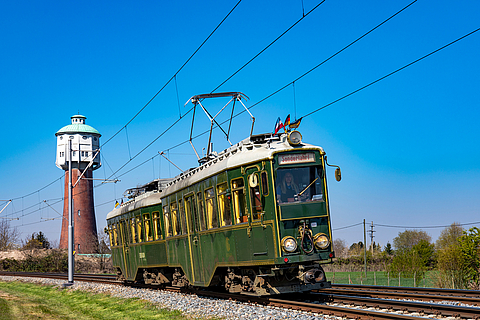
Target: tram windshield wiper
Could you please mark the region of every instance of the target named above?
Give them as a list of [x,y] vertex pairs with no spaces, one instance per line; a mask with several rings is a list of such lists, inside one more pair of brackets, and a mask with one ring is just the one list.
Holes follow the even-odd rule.
[[298,196],[301,196],[314,182],[318,180],[318,177],[316,178],[307,186],[300,192],[299,191]]

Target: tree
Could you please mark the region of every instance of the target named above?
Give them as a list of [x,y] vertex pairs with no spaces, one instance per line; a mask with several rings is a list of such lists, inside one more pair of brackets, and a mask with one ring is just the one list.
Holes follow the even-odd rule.
[[48,240],[44,234],[40,231],[39,233],[32,233],[31,237],[27,238],[24,245],[23,245],[22,249],[26,250],[37,249],[51,249],[50,244]]
[[15,227],[11,228],[9,220],[4,219],[0,219],[0,251],[5,251],[15,249],[16,245],[15,243],[19,240],[20,234],[17,228]]
[[348,254],[348,248],[346,243],[345,240],[339,238],[335,238],[337,239],[334,239],[334,245],[333,245],[335,252],[336,257],[339,258],[347,258]]
[[394,252],[390,243],[388,241],[386,245],[384,248],[384,254],[389,255],[393,255]]
[[440,235],[436,242],[436,251],[440,251],[449,247],[452,245],[456,245],[458,244],[458,240],[463,234],[463,228],[456,223],[453,223],[452,225],[442,230]]
[[402,251],[407,250],[407,251],[411,249],[422,240],[426,240],[429,244],[431,242],[431,238],[425,231],[415,230],[406,230],[403,232],[399,232],[398,236],[393,239],[393,245],[397,251]]
[[349,255],[352,256],[357,256],[361,254],[363,254],[363,250],[364,246],[363,242],[359,241],[358,243],[354,243],[350,246],[349,251]]
[[463,269],[464,281],[467,286],[478,290],[479,286],[480,274],[479,275],[480,269],[480,228],[474,227],[465,232],[459,239],[460,247],[462,252],[463,258],[463,263],[462,265]]
[[414,245],[410,249],[406,248],[402,250],[397,251],[397,253],[394,257],[392,263],[387,270],[395,274],[401,273],[405,277],[411,278],[416,277],[419,283],[421,279],[425,276],[425,272],[433,267],[435,259],[434,256],[434,245],[424,239],[422,239]]

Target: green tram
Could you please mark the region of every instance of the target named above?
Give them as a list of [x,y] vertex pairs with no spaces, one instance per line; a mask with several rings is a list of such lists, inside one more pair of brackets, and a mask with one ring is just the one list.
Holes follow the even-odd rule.
[[[332,287],[320,265],[331,262],[334,257],[325,169],[326,157],[324,150],[320,147],[303,143],[299,130],[275,135],[269,134],[252,136],[223,151],[197,167],[184,172],[173,179],[158,179],[142,187],[126,190],[131,199],[109,213],[105,230],[109,233],[114,266],[120,279],[126,282],[142,282],[153,285],[194,286],[198,287],[223,286],[230,292],[257,295],[267,295],[311,290]],[[338,168],[335,176],[339,181],[340,173]]]

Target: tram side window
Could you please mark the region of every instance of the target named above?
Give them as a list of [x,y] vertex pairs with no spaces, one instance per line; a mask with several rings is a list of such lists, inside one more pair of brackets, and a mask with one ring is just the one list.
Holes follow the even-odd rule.
[[263,210],[262,200],[260,192],[260,187],[258,183],[255,187],[250,187],[250,196],[251,204],[253,219],[255,220],[260,219],[261,215],[260,215]]
[[207,218],[207,225],[208,229],[214,228],[218,227],[217,215],[215,203],[214,204],[215,193],[213,188],[210,188],[206,190],[205,191],[206,212]]
[[138,242],[138,241],[135,225],[135,218],[132,218],[130,224],[131,233],[132,239],[132,243],[134,243]]
[[243,178],[239,178],[232,181],[233,202],[234,218],[236,224],[246,222],[249,220],[245,212],[245,199],[244,186],[244,182]]
[[113,237],[111,238],[112,246],[116,246],[118,245],[117,230],[116,225],[112,225],[112,231]]
[[125,237],[125,232],[127,228],[126,223],[127,225],[126,221],[122,220],[117,224],[118,236],[118,243],[119,245],[123,245],[126,241]]
[[171,219],[173,232],[173,236],[175,236],[181,234],[181,231],[180,220],[178,216],[178,211],[177,204],[178,203],[174,202],[170,204]]
[[181,200],[179,200],[179,222],[181,222],[181,234],[185,234],[187,233],[186,226],[186,217],[185,213],[184,202]]
[[198,214],[200,225],[200,230],[206,230],[205,216],[204,211],[204,207],[202,193],[200,192],[197,193],[198,209]]
[[268,196],[268,184],[267,173],[268,172],[264,171],[261,173],[262,191],[262,195],[264,196]]
[[230,206],[230,200],[227,195],[227,186],[228,188],[227,182],[226,182],[217,186],[218,199],[218,203],[220,212],[220,222],[221,226],[231,225],[232,223]]
[[154,240],[157,240],[162,239],[161,225],[160,218],[160,213],[158,212],[153,212],[153,232]]
[[143,242],[144,240],[143,232],[142,231],[142,220],[140,216],[136,216],[137,233],[138,235],[138,242]]
[[143,214],[144,227],[146,239],[146,241],[152,241],[153,239],[151,226],[150,215],[149,213],[144,213],[146,214]]
[[189,232],[195,232],[199,231],[198,214],[196,210],[195,204],[195,200],[194,196],[190,196],[186,198],[185,199],[185,206],[187,218],[189,222]]
[[164,206],[163,208],[164,218],[165,225],[166,237],[171,237],[173,234],[173,230],[171,221],[171,217],[168,206]]

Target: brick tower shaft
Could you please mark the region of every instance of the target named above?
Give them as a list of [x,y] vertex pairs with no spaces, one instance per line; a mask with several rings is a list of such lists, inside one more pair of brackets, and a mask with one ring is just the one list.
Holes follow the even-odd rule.
[[[85,178],[92,178],[92,170],[88,169],[85,173],[83,177],[74,188],[72,193],[73,203],[74,250],[78,253],[96,253],[98,248],[98,242],[96,226],[96,221],[94,209],[93,186],[93,180],[82,179]],[[69,172],[65,171],[65,189],[63,216],[60,243],[60,249],[68,249],[68,190]],[[72,186],[74,185],[81,173],[80,169],[72,168]]]

